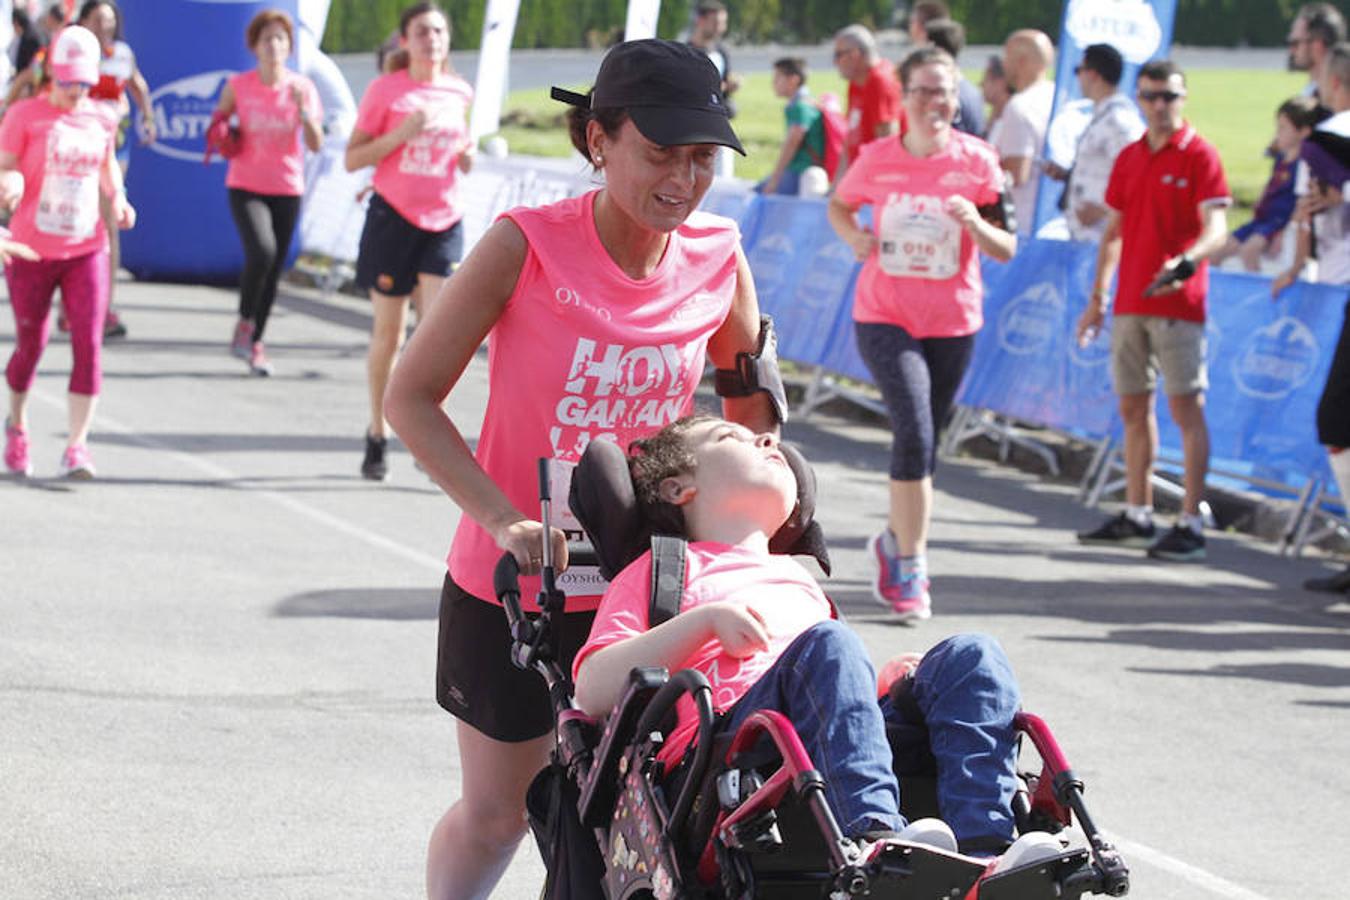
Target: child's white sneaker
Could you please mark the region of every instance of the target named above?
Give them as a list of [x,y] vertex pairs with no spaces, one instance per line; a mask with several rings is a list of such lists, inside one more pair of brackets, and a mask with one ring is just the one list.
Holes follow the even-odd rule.
[[992,874],[997,874],[1044,860],[1056,858],[1065,852],[1065,844],[1058,836],[1045,832],[1029,832],[1018,837],[998,859]]
[[925,845],[949,852],[957,852],[958,846],[957,839],[947,823],[939,819],[930,817],[918,819],[910,823],[897,834],[896,839],[912,843]]

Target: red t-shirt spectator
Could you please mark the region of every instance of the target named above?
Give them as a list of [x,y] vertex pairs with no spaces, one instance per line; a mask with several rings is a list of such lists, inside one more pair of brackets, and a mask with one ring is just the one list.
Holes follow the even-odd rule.
[[1208,280],[1208,263],[1197,262],[1197,271],[1180,289],[1147,298],[1142,294],[1166,261],[1188,249],[1202,232],[1201,205],[1229,205],[1231,197],[1218,152],[1187,123],[1156,153],[1149,147],[1147,134],[1121,152],[1113,167],[1105,196],[1106,204],[1121,214],[1122,247],[1114,314],[1147,315],[1198,322],[1205,321]]
[[884,135],[878,135],[876,129],[879,124],[898,121],[900,134],[904,132],[904,111],[901,105],[901,86],[891,63],[881,60],[870,69],[865,82],[861,85],[850,82],[848,91],[849,129],[846,145],[847,157],[850,161],[856,159],[858,148]]

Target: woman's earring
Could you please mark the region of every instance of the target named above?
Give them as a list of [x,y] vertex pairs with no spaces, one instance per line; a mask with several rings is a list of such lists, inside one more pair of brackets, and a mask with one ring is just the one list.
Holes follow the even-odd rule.
[[595,165],[599,166],[603,165],[603,156],[597,152],[594,156]]

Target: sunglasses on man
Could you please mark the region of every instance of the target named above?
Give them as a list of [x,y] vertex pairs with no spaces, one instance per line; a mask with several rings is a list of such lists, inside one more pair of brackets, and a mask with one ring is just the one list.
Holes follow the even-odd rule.
[[1137,95],[1139,100],[1144,103],[1149,104],[1153,103],[1161,99],[1169,105],[1186,96],[1185,92],[1180,92],[1168,90],[1158,91],[1140,90]]

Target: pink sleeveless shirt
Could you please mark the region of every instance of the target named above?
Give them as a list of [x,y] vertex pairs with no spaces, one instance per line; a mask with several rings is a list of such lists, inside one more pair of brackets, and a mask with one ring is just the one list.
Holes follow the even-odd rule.
[[[650,277],[632,280],[613,261],[600,242],[592,215],[597,191],[540,208],[518,208],[505,214],[523,233],[529,246],[514,292],[489,336],[489,399],[476,452],[477,461],[522,513],[538,518],[538,458],[550,458],[554,524],[567,530],[580,530],[565,508],[571,469],[591,439],[604,436],[624,446],[688,413],[703,371],[708,340],[727,318],[735,291],[739,234],[733,221],[698,211],[672,233],[664,256]],[[491,573],[502,553],[490,535],[467,515],[462,517],[448,557],[449,574],[470,594],[494,602]],[[595,609],[605,586],[595,574],[579,570],[564,574],[569,611]],[[524,578],[521,585],[526,608],[533,608],[539,579]]]

